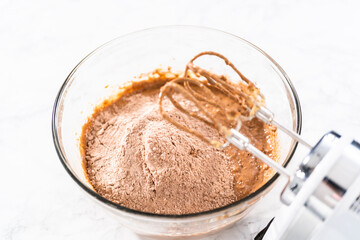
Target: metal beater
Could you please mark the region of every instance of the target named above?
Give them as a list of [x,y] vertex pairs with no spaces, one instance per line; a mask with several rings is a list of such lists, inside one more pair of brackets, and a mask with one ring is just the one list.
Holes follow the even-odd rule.
[[[208,51],[196,55],[186,66],[184,77],[173,80],[164,85],[161,90],[159,104],[161,116],[179,128],[196,136],[202,140],[219,148],[223,148],[231,144],[241,150],[246,150],[274,169],[280,174],[287,177],[288,181],[281,195],[281,199],[284,205],[267,232],[264,239],[360,239],[360,144],[352,139],[347,139],[334,132],[326,133],[313,148],[296,133],[280,124],[274,119],[274,114],[264,106],[264,98],[257,87],[242,74],[225,56],[215,52]],[[247,137],[239,132],[242,121],[251,120],[254,116],[267,124],[272,124],[296,141],[310,150],[309,154],[305,157],[295,173],[289,171],[252,145]],[[214,128],[227,140],[222,142],[204,137],[194,129],[190,129],[168,116],[163,108],[164,98],[168,98],[173,105],[183,113],[197,119]],[[211,55],[220,58],[237,73],[241,81],[235,85],[223,76],[217,75],[195,65],[194,61],[200,57]],[[197,111],[186,109],[174,98],[177,93],[195,105]],[[217,101],[214,92],[222,94],[231,104],[222,105],[221,101]],[[348,224],[354,226],[349,228]]]

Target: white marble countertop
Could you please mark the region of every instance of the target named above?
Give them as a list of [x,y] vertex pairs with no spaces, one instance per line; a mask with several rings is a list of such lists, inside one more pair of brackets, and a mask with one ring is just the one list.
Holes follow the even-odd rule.
[[[313,144],[325,132],[334,129],[342,133],[360,137],[360,33],[360,1],[334,0],[312,1],[278,0],[263,1],[255,0],[203,0],[193,0],[173,1],[169,0],[103,1],[67,0],[61,1],[27,0],[1,0],[0,5],[0,155],[1,166],[0,181],[0,239],[139,239],[136,235],[120,225],[106,214],[83,193],[63,169],[54,149],[50,127],[52,106],[58,90],[69,72],[85,55],[101,44],[117,36],[151,26],[179,24],[201,25],[220,29],[240,36],[254,43],[271,55],[287,72],[297,89],[303,109],[303,136]],[[215,237],[219,240],[251,239],[274,215],[279,205],[279,186],[268,195],[261,206],[232,228]]]

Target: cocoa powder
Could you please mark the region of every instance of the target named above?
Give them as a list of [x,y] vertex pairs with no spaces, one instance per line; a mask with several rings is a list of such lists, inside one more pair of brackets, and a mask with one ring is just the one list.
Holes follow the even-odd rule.
[[[116,203],[139,211],[162,214],[185,214],[206,211],[227,205],[249,194],[259,188],[274,173],[267,166],[249,154],[231,147],[225,150],[219,150],[191,135],[177,128],[161,118],[158,108],[158,98],[159,90],[158,86],[152,88],[145,84],[143,88],[130,94],[126,94],[107,106],[98,109],[85,126],[82,133],[82,146],[84,154],[84,165],[87,176],[91,184],[100,195]],[[252,142],[261,150],[276,159],[276,129],[266,125],[255,119],[242,126],[242,132],[251,138]],[[188,126],[197,130],[210,138],[219,137],[215,130],[204,124],[184,116],[168,104],[169,115],[178,119]]]

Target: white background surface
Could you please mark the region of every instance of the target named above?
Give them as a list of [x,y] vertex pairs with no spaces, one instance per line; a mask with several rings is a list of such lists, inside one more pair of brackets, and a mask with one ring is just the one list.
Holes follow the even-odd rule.
[[[53,147],[50,124],[52,106],[58,90],[72,68],[88,53],[101,44],[116,37],[136,30],[159,25],[182,24],[199,25],[217,28],[241,36],[263,49],[283,67],[296,87],[302,104],[303,114],[303,136],[313,144],[326,131],[335,129],[342,133],[360,137],[360,23],[360,1],[333,0],[313,1],[275,0],[265,1],[251,0],[163,1],[100,1],[70,0],[58,1],[0,0],[0,201],[0,239],[138,239],[138,237],[109,217],[78,188],[62,167]],[[233,228],[221,233],[216,239],[252,239],[274,214],[279,205],[277,193],[280,189],[275,189],[264,202],[267,208],[261,206]]]

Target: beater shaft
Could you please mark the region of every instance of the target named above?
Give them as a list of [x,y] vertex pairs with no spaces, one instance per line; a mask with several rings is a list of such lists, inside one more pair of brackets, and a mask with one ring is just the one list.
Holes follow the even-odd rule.
[[274,119],[274,115],[270,110],[263,106],[261,106],[259,110],[256,112],[255,116],[267,124],[271,124],[278,128],[278,129],[282,131],[296,141],[300,143],[306,147],[310,149],[312,149],[312,146],[300,137],[300,135],[295,132],[290,130],[279,123]]
[[250,143],[248,138],[234,129],[231,129],[231,135],[227,137],[228,142],[232,144],[236,147],[241,150],[245,150],[251,153],[256,157],[274,169],[280,174],[285,176],[289,178],[291,178],[293,174],[292,174],[286,169],[259,150],[251,144]]

